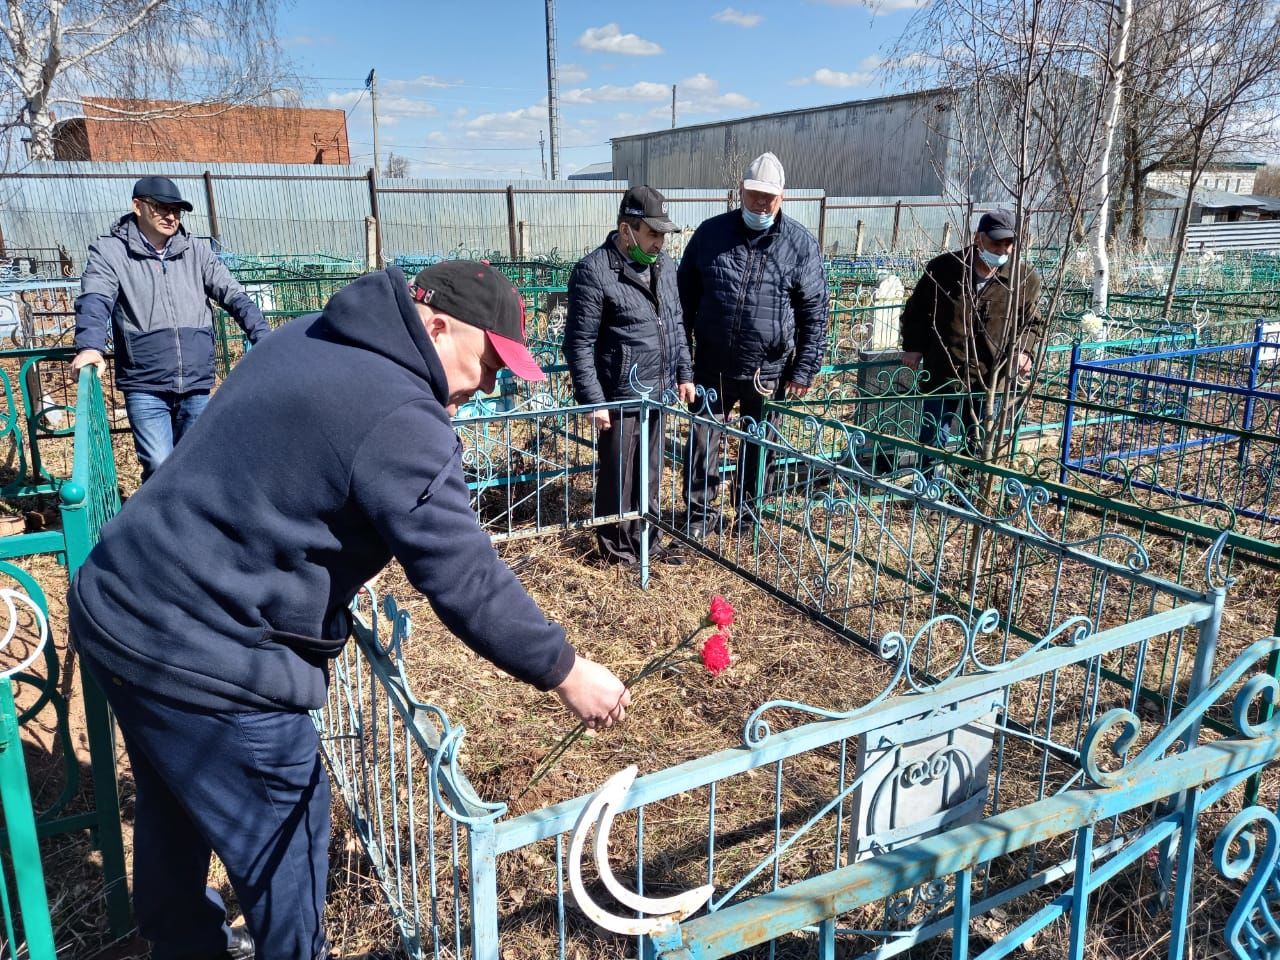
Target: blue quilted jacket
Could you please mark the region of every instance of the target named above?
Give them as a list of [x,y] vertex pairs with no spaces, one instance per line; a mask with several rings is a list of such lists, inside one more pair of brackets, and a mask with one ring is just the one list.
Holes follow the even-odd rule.
[[746,229],[739,209],[707,219],[698,227],[685,250],[678,269],[678,282],[686,327],[690,336],[696,380],[701,383],[714,376],[748,380],[758,374],[766,381],[785,374],[790,381],[809,385],[821,366],[827,331],[827,292],[820,249],[814,235],[794,220],[779,213],[771,229],[757,234]]

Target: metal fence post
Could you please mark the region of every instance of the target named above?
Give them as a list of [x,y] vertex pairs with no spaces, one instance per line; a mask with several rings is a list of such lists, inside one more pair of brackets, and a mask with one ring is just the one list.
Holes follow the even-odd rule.
[[212,181],[212,173],[206,169],[202,177],[204,183],[206,203],[211,238],[221,247],[220,233]]
[[370,204],[370,214],[374,221],[375,235],[375,243],[377,259],[377,267],[381,268],[384,261],[383,250],[383,239],[378,199],[378,190],[376,180],[376,174],[374,168],[369,168],[367,176]]
[[[10,679],[3,677],[0,681],[0,805],[7,834],[22,930],[28,960],[57,960],[33,810]],[[0,905],[5,906],[6,934],[13,951],[10,956],[17,956],[17,938],[9,922],[7,893],[2,869],[0,872]]]
[[468,870],[470,875],[468,887],[471,922],[471,960],[499,960],[498,915],[498,896],[496,874],[496,839],[492,822],[478,821],[470,824],[467,830]]
[[820,252],[825,254],[826,250],[825,239],[827,207],[826,197],[825,193],[819,200],[819,214],[817,236]]
[[516,218],[514,190],[513,185],[507,185],[506,190],[507,224],[508,229],[510,257],[514,260],[518,258],[518,244]]
[[894,205],[894,215],[891,239],[890,244],[890,252],[896,251],[899,241],[902,201],[897,201]]

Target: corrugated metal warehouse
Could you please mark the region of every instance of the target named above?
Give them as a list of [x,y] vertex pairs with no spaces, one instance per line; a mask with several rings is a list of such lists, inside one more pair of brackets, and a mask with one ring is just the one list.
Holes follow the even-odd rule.
[[[962,176],[951,146],[952,90],[933,90],[775,113],[612,139],[614,178],[634,184],[661,184],[666,187],[737,186],[744,165],[763,151],[775,152],[785,166],[788,186],[821,189],[830,197],[892,197],[985,196],[990,185],[973,183],[967,189],[956,189],[970,178]],[[941,173],[952,183],[947,190]]]

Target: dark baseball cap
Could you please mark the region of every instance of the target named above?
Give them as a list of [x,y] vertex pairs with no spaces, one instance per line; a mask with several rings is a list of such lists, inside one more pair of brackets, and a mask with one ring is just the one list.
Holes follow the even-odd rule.
[[638,217],[653,230],[660,232],[674,232],[680,229],[667,215],[667,203],[663,195],[653,188],[646,185],[631,188],[624,194],[619,211],[619,217]]
[[984,213],[978,223],[977,231],[986,235],[994,240],[1000,240],[1013,239],[1017,237],[1016,224],[1012,211],[1000,210]]
[[546,376],[526,347],[524,302],[517,290],[503,274],[488,264],[462,260],[449,260],[423,268],[414,278],[412,290],[414,299],[471,326],[481,328],[505,365],[517,376],[527,381],[542,381]]
[[133,187],[132,197],[138,199],[150,199],[157,203],[179,207],[188,212],[193,210],[192,204],[183,199],[173,181],[165,177],[155,176],[140,178]]

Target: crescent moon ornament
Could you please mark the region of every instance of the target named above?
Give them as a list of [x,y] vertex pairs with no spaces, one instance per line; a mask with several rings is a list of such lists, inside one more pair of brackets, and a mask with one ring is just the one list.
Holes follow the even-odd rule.
[[[582,811],[572,833],[568,857],[570,887],[577,905],[597,925],[611,932],[632,936],[650,935],[682,920],[702,907],[714,893],[714,885],[707,884],[667,898],[648,898],[626,889],[616,880],[608,861],[608,842],[616,808],[625,798],[637,774],[637,766],[631,765],[610,777],[593,795]],[[608,912],[592,900],[583,883],[581,862],[587,835],[594,824],[595,828],[594,852],[597,870],[605,887],[623,906],[647,915],[642,917],[624,917]]]

